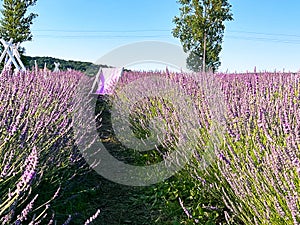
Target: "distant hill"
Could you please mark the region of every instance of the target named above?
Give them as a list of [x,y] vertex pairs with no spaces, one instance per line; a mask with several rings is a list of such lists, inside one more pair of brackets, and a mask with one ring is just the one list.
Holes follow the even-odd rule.
[[98,71],[100,67],[107,68],[111,67],[112,66],[102,65],[97,65],[93,63],[89,62],[76,61],[70,60],[66,60],[50,57],[39,57],[23,56],[23,61],[25,65],[27,68],[31,68],[35,66],[35,59],[39,68],[44,68],[46,62],[46,66],[48,69],[53,71],[55,67],[54,62],[59,63],[60,63],[59,69],[63,70],[67,70],[69,68],[79,71],[80,71],[90,76],[91,76],[95,75]]

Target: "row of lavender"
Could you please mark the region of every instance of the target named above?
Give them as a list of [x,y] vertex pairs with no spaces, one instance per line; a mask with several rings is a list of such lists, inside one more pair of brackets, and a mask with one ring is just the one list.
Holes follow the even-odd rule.
[[230,186],[230,194],[226,194],[223,198],[229,208],[243,221],[247,224],[296,224],[300,223],[299,181],[300,163],[299,165],[300,127],[300,74],[263,73],[248,75],[223,75],[224,85],[224,90],[228,107],[227,114],[227,133],[224,145],[224,154],[230,163],[218,164],[221,175],[219,179],[223,180]]
[[[300,224],[300,203],[299,199],[300,191],[300,156],[299,152],[300,142],[300,74],[290,73],[263,73],[241,74],[196,74],[192,76],[180,73],[138,72],[131,72],[125,74],[120,83],[125,85],[141,77],[150,76],[165,76],[185,89],[187,94],[192,96],[198,108],[198,119],[199,129],[195,135],[197,139],[193,144],[195,156],[186,170],[191,176],[194,184],[189,188],[198,193],[191,196],[181,195],[177,196],[180,204],[187,216],[190,223],[203,222],[204,210],[215,211],[224,223],[235,224]],[[155,113],[165,123],[181,124],[177,119],[182,111],[172,109],[172,119],[166,119],[165,114]],[[214,80],[210,87],[202,83],[206,78]],[[213,155],[209,152],[210,159],[205,152],[208,146],[213,146]],[[143,115],[147,115],[146,111],[154,110],[152,106],[147,107],[143,106]],[[188,135],[189,131],[178,128],[177,131]],[[219,127],[218,132],[211,132],[212,128]],[[207,161],[209,165],[203,166],[203,160]],[[195,78],[202,75],[202,79]],[[145,118],[139,122],[144,123]],[[176,146],[176,141],[171,143]]]
[[[70,174],[62,171],[66,171],[73,165],[80,162],[82,166],[84,164],[75,148],[72,131],[72,111],[75,107],[72,101],[79,79],[84,75],[78,72],[73,71],[54,73],[49,73],[42,71],[27,71],[23,73],[14,74],[10,71],[5,71],[0,78],[0,160],[1,164],[0,171],[0,218],[1,224],[55,224],[55,216],[52,212],[51,205],[54,200],[60,195],[64,179],[69,179],[75,174]],[[49,190],[43,190],[42,187],[56,187],[49,199],[42,199],[38,196],[45,196],[45,191],[49,192]],[[67,218],[66,224],[70,223],[70,218]]]

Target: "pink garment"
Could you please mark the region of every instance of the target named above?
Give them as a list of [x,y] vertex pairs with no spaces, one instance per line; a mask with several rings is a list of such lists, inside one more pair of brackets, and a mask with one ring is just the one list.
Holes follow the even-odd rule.
[[96,94],[101,94],[103,95],[108,94],[112,94],[113,91],[115,86],[122,74],[123,68],[102,68],[101,71],[99,78],[99,84],[97,89]]

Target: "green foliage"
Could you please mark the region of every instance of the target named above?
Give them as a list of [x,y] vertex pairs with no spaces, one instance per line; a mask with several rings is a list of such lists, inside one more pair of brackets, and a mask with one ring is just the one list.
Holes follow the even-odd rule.
[[230,12],[231,6],[227,0],[177,0],[181,4],[180,11],[180,16],[174,17],[173,21],[176,25],[172,32],[174,37],[179,38],[183,46],[184,51],[189,53],[189,56],[187,60],[187,67],[195,72],[211,70],[213,71],[217,70],[221,63],[220,62],[219,55],[222,49],[221,45],[225,28],[224,21],[228,21],[233,20],[232,13]]
[[29,27],[33,24],[33,20],[38,16],[34,13],[27,14],[28,8],[35,5],[37,0],[25,0],[21,1],[17,0],[3,0],[3,8],[1,12],[3,16],[0,22],[0,35],[4,40],[8,41],[12,38],[15,43],[27,41],[32,41],[32,35]]

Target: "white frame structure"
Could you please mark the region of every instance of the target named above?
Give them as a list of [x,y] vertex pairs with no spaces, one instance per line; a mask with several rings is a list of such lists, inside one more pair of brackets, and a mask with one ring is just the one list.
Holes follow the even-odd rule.
[[0,57],[0,63],[2,62],[5,57],[4,67],[2,72],[6,69],[10,68],[11,67],[11,63],[13,63],[16,69],[16,71],[26,71],[26,69],[20,58],[20,53],[19,55],[18,49],[21,43],[13,44],[13,39],[10,39],[9,43],[8,41],[7,43],[4,39],[0,39],[1,44],[2,43],[4,47],[4,51],[3,51],[1,56]]
[[60,67],[60,63],[58,62],[56,62],[58,63],[54,62],[55,67],[53,71],[54,72],[60,72],[59,65]]

